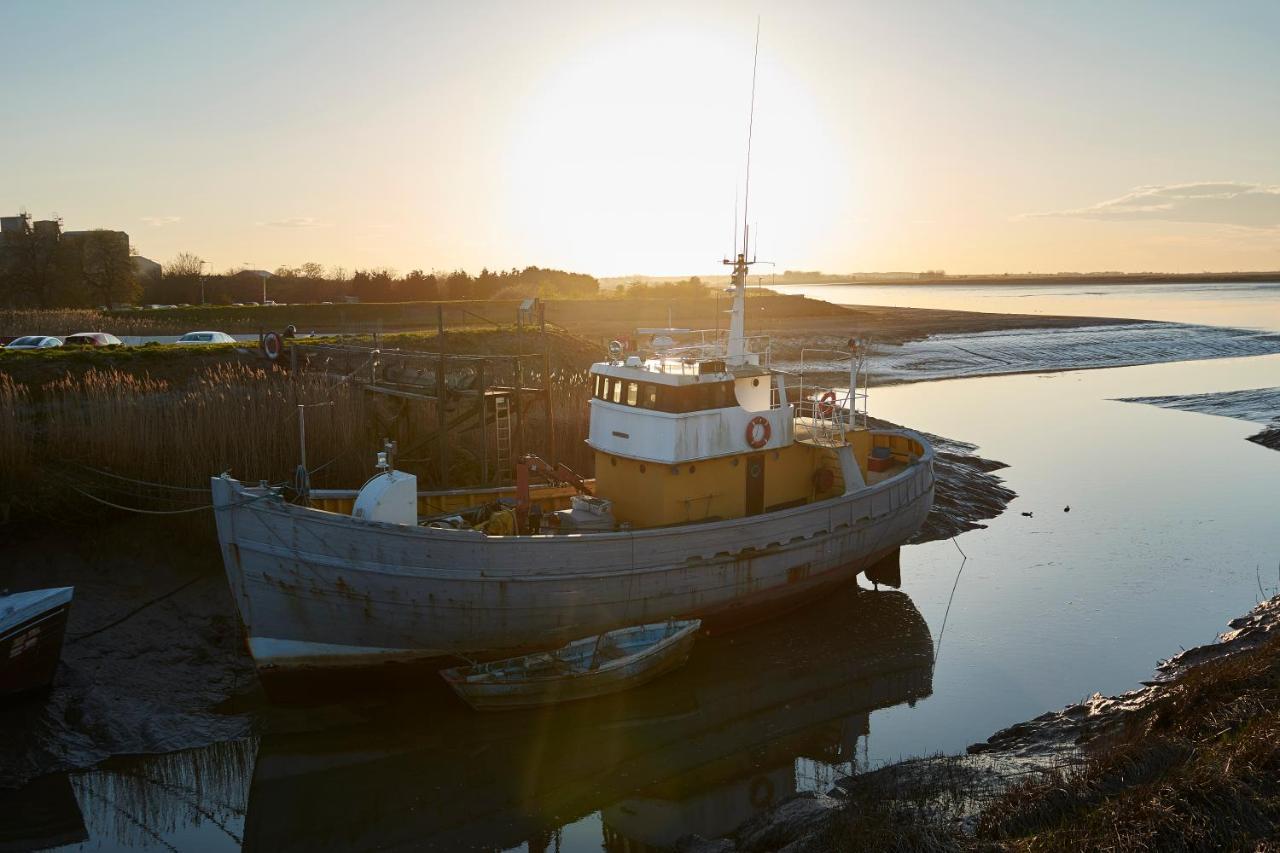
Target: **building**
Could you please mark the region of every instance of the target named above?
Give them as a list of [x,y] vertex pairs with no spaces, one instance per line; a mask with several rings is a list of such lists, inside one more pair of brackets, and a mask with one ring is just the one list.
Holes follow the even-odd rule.
[[162,271],[162,265],[159,263],[139,255],[131,257],[135,277],[138,281],[151,280],[157,280],[161,277]]

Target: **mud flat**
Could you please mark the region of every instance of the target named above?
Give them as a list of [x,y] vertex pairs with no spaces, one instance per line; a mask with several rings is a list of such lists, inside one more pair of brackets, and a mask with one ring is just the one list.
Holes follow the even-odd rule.
[[[19,787],[39,775],[94,766],[112,755],[170,752],[251,735],[266,704],[251,663],[241,646],[236,616],[211,528],[126,516],[74,526],[24,531],[0,527],[6,546],[6,584],[15,590],[63,584],[76,586],[62,663],[49,695],[0,711],[0,789]],[[915,541],[949,538],[998,515],[1014,495],[993,472],[1006,466],[974,455],[972,445],[938,438],[938,492],[934,509]]]
[[[954,378],[1033,372],[1050,372],[1280,353],[1280,334],[1228,328],[1170,323],[1138,323],[1122,321],[1100,324],[1079,317],[1076,326],[1028,327],[972,332],[940,332],[922,340],[894,342],[873,337],[869,368],[873,386]],[[816,336],[802,344],[807,347],[843,348],[846,342],[841,338]],[[788,362],[788,368],[799,368],[798,362]],[[1018,315],[994,315],[1011,319]]]
[[901,762],[839,780],[828,792],[799,794],[745,823],[732,836],[716,839],[686,836],[676,848],[683,853],[752,853],[767,851],[895,850],[1096,849],[1105,842],[1109,849],[1268,849],[1280,823],[1280,655],[1280,594],[1232,622],[1215,643],[1188,649],[1158,664],[1154,677],[1138,689],[1112,698],[1099,695],[1003,730],[959,756],[933,756]]
[[1280,388],[1262,388],[1245,390],[1186,395],[1121,398],[1124,402],[1143,403],[1178,410],[1233,418],[1266,425],[1262,431],[1248,437],[1248,440],[1272,449],[1280,449]]

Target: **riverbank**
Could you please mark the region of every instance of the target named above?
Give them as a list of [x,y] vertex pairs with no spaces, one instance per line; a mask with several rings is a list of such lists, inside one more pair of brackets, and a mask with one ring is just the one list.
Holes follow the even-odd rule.
[[[14,733],[0,744],[0,788],[13,788],[43,774],[90,767],[113,755],[168,752],[247,736],[268,704],[240,641],[235,608],[228,591],[211,518],[205,513],[180,522],[116,513],[105,516],[95,513],[58,524],[0,528],[5,537],[6,585],[14,589],[69,585],[76,587],[62,663],[55,685],[46,698],[0,711],[0,731]],[[997,516],[1014,496],[996,473],[1004,464],[977,456],[974,446],[935,437],[938,447],[935,508],[913,543],[949,538]]]
[[839,780],[829,791],[800,794],[749,821],[731,836],[712,840],[689,835],[676,846],[683,853],[733,853],[880,850],[1128,850],[1270,849],[1280,825],[1280,594],[1233,621],[1216,643],[1185,650],[1158,665],[1155,677],[1141,688],[1116,697],[1094,697],[999,732],[962,755],[909,760]]

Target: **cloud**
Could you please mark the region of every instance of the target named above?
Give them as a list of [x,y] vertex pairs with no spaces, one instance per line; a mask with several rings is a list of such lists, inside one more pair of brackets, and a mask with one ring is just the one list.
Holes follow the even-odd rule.
[[1143,186],[1117,198],[1079,209],[1028,215],[1032,217],[1062,217],[1117,221],[1159,221],[1205,223],[1261,229],[1280,228],[1280,187],[1234,182],[1205,182],[1163,186]]
[[257,223],[262,226],[292,228],[306,228],[323,227],[329,224],[312,217],[294,217]]
[[169,216],[143,216],[139,220],[152,227],[161,227],[180,222],[182,218],[179,216]]

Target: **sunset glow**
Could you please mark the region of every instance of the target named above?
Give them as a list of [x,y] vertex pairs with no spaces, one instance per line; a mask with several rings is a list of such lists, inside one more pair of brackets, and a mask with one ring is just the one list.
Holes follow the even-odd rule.
[[[785,269],[1002,271],[1238,269],[1280,266],[1280,164],[1273,151],[1280,130],[1280,62],[1266,37],[1280,22],[1275,4],[1236,4],[1226,9],[1160,4],[1042,6],[999,2],[926,8],[814,3],[745,10],[728,5],[628,7],[567,3],[554,6],[379,4],[358,13],[333,5],[232,6],[223,13],[139,2],[107,8],[27,7],[11,10],[0,40],[18,79],[1,97],[15,147],[0,166],[0,204],[42,217],[58,212],[70,227],[128,229],[139,252],[160,259],[191,250],[221,267],[302,264],[440,269],[537,263],[607,275],[708,273],[731,247],[734,193],[742,194],[753,34],[759,11],[761,32],[751,204],[761,254]],[[1181,201],[1117,209],[1135,193],[1224,185],[1234,186],[1211,213]]]

